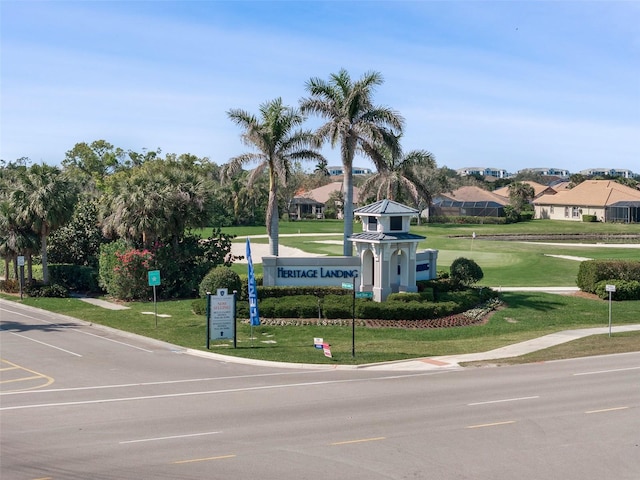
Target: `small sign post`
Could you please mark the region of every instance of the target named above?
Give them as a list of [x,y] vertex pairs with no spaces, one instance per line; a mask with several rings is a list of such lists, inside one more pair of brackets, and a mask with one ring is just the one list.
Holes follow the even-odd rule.
[[161,285],[160,270],[154,270],[152,271],[148,271],[148,285],[153,287],[154,310],[155,322],[156,329],[158,325],[157,316],[157,307],[156,286]]
[[235,349],[237,346],[236,322],[235,293],[229,294],[227,288],[217,289],[217,295],[207,294],[207,349],[210,349],[210,340],[233,339]]
[[[20,286],[20,297],[21,301],[23,299],[24,281],[24,275],[25,257],[21,255],[17,257],[17,264],[20,268],[20,282],[19,280]],[[8,274],[7,277],[8,279]]]
[[612,308],[612,293],[616,291],[616,286],[607,284],[606,286],[605,284],[605,289],[609,294],[609,337],[611,337],[612,323],[612,314],[611,316]]

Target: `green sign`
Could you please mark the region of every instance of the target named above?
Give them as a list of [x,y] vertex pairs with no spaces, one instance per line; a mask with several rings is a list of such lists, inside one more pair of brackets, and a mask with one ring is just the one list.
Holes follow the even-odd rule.
[[353,288],[353,284],[351,283],[344,283],[343,281],[342,286],[342,288],[352,290]]
[[151,286],[157,286],[161,285],[160,275],[160,271],[159,270],[155,270],[153,271],[148,271],[148,285]]
[[356,298],[373,298],[373,292],[361,291],[360,292],[356,292]]

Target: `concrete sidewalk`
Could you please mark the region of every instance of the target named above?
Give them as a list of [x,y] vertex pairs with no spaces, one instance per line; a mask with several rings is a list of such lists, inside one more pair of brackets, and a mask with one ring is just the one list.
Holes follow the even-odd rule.
[[[433,370],[461,368],[459,363],[478,361],[488,361],[521,356],[530,353],[548,348],[582,338],[594,335],[609,334],[609,327],[599,327],[586,329],[567,330],[485,352],[457,355],[431,357],[376,365],[364,366],[363,368],[378,370]],[[611,332],[615,333],[635,331],[640,331],[640,324],[611,327]]]

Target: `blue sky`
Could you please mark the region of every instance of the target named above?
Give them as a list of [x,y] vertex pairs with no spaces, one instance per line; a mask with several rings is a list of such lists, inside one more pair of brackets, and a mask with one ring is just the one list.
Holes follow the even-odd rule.
[[[640,2],[636,1],[322,1],[31,1],[1,0],[1,77],[0,158],[8,161],[25,156],[36,162],[58,164],[76,143],[104,139],[125,150],[162,149],[163,153],[190,153],[222,164],[248,149],[240,141],[239,130],[225,115],[231,107],[257,112],[260,103],[279,97],[294,107],[305,94],[305,82],[312,77],[325,78],[344,67],[355,79],[370,70],[379,71],[386,81],[375,92],[375,102],[395,109],[406,119],[403,150],[426,149],[435,155],[438,165],[456,169],[469,166],[492,166],[513,172],[526,167],[557,167],[575,171],[596,166],[640,171]],[[340,165],[339,151],[324,149],[330,165]],[[317,126],[320,120],[311,118],[308,127]],[[355,164],[372,165],[362,157]]]

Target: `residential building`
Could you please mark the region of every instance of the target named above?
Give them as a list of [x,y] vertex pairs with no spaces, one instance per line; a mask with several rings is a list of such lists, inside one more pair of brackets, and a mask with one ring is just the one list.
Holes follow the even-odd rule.
[[545,194],[533,201],[536,218],[543,218],[559,220],[583,221],[582,215],[594,215],[598,221],[633,223],[640,222],[640,191],[610,180],[587,180],[568,190],[562,190],[553,195]]
[[590,169],[586,169],[579,172],[583,176],[588,177],[607,176],[612,177],[635,178],[639,176],[636,174],[630,170],[626,169],[600,168],[594,168]]
[[[343,166],[328,166],[327,169],[331,177],[332,176],[343,176],[344,172]],[[352,171],[353,175],[368,175],[373,173],[372,169],[363,167],[359,167],[353,166]]]
[[503,169],[499,169],[492,167],[466,167],[457,170],[457,173],[462,176],[475,175],[480,175],[486,177],[507,178],[511,175],[507,171]]

